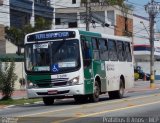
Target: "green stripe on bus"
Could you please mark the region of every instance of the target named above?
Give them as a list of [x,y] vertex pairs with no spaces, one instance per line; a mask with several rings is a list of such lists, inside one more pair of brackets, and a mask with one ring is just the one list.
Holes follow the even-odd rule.
[[82,35],[94,37],[102,37],[100,33],[91,32],[79,30],[79,33]]
[[35,84],[40,83],[44,83],[45,80],[51,80],[51,75],[27,75],[27,80],[30,81]]

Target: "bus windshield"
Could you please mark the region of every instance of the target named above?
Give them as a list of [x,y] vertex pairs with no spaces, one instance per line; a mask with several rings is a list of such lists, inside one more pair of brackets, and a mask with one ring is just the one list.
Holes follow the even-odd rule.
[[25,49],[26,61],[26,71],[31,72],[39,72],[43,71],[44,72],[61,73],[65,72],[72,71],[80,67],[80,61],[79,44],[78,40],[74,39],[75,40],[70,40],[54,41],[45,43],[31,44],[26,45]]

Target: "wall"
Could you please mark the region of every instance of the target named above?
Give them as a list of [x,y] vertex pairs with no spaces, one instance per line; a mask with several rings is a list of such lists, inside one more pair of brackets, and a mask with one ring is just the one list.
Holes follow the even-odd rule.
[[[125,23],[125,17],[121,15],[116,15],[116,22],[115,35],[122,36],[127,35],[125,36],[130,35],[129,32],[131,32],[132,34],[133,30],[133,19],[127,18]],[[126,25],[126,30],[125,28]]]
[[10,6],[9,8],[10,4],[9,6],[9,0],[3,0],[3,4],[0,4],[0,11],[1,9],[0,16],[0,24],[4,25],[5,26],[10,26],[10,13],[9,15],[10,11]]
[[[18,77],[16,81],[15,82],[15,86],[14,86],[16,91],[17,90],[25,89],[24,85],[23,87],[22,87],[19,82],[20,77],[21,78],[24,78],[25,76],[24,67],[24,63],[22,62],[15,62],[15,72],[14,70],[15,73]],[[3,67],[5,63],[3,61],[2,63],[2,67]]]
[[6,44],[5,39],[4,36],[5,38],[5,33],[4,26],[0,24],[0,54],[5,54],[6,52]]
[[80,1],[82,0],[76,0],[76,4],[72,4],[72,0],[51,0],[51,3],[52,7],[58,8],[62,8],[73,7],[80,7]]

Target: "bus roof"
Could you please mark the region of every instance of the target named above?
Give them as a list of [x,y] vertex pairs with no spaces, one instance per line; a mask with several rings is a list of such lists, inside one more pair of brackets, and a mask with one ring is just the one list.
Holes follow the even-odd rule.
[[47,30],[39,31],[27,34],[26,37],[30,35],[36,34],[39,33],[47,32],[60,31],[75,31],[76,33],[80,32],[78,33],[81,34],[91,36],[102,38],[112,39],[116,40],[120,40],[124,41],[131,42],[131,38],[126,37],[122,36],[108,35],[110,34],[99,33],[95,32],[85,31],[77,29],[55,29],[53,30]]
[[80,34],[83,34],[91,36],[92,35],[93,36],[94,34],[94,37],[98,37],[110,39],[120,40],[124,41],[131,42],[131,38],[123,36],[118,36],[112,35],[101,33],[92,32],[79,30]]

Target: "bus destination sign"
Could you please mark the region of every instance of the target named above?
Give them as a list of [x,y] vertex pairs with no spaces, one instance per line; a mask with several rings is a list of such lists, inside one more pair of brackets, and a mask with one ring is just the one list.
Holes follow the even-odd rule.
[[27,39],[28,42],[37,41],[51,40],[60,39],[71,38],[75,38],[75,32],[73,31],[56,31],[54,32],[46,32],[34,34],[28,36]]

